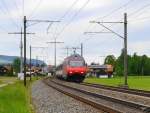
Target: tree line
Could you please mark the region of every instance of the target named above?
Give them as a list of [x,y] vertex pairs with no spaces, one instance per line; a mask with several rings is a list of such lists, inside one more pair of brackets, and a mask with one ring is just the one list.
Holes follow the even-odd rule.
[[[146,55],[141,55],[143,56],[138,55],[135,53],[132,55],[128,55],[128,75],[150,75],[150,57],[149,57]],[[108,55],[105,59],[104,64],[110,64],[114,66],[114,73],[119,76],[122,76],[124,71],[124,53],[122,49],[121,55],[117,58],[113,55]]]

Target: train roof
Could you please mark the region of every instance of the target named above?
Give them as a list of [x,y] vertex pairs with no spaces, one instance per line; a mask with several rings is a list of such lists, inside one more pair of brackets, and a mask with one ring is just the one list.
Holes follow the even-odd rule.
[[79,60],[84,60],[84,59],[81,55],[77,54],[72,54],[74,55],[69,56],[66,58],[64,59],[67,60],[71,60],[77,58]]

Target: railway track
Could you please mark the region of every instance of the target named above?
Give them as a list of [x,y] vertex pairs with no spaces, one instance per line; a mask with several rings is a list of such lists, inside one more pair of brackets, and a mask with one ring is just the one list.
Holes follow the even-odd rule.
[[126,101],[122,99],[115,98],[107,95],[100,94],[93,92],[91,92],[81,88],[76,88],[70,85],[71,84],[67,85],[63,84],[63,81],[59,82],[56,80],[45,79],[43,80],[48,86],[52,87],[57,90],[63,93],[81,101],[90,105],[94,107],[109,113],[120,113],[124,112],[131,113],[141,113],[141,112],[145,113],[149,113],[150,111],[150,106],[149,106],[142,104],[137,103],[130,101]]
[[141,96],[150,97],[150,91],[139,90],[135,89],[130,89],[118,87],[105,85],[97,84],[87,83],[85,82],[80,84],[83,85],[97,88],[105,89],[115,91],[126,93],[131,94],[137,95]]

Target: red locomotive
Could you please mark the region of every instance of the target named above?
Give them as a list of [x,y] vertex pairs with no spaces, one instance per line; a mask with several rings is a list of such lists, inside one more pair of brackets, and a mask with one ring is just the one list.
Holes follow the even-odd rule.
[[56,70],[56,76],[60,78],[62,78],[68,81],[82,82],[84,80],[87,70],[87,66],[83,57],[78,54],[74,54],[64,59],[64,62],[57,67]]

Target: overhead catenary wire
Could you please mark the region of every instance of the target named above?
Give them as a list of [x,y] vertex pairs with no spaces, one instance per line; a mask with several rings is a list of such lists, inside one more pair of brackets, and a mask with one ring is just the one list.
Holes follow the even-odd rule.
[[[145,4],[145,5],[133,12],[128,15],[128,17],[130,17],[136,14],[141,11],[150,6],[150,4]],[[128,5],[133,1],[135,0],[131,0],[129,1],[121,7],[118,7],[120,8],[113,10],[114,11],[110,12],[110,15],[108,14],[100,18],[102,18],[102,19],[107,17],[111,15],[113,14],[111,13],[118,11],[118,10],[123,8],[124,7]],[[116,24],[113,24],[108,27],[111,27]],[[104,29],[100,31],[101,33]],[[137,19],[135,21],[139,21]],[[86,40],[85,38],[84,43]],[[89,39],[90,38],[86,39],[89,40]],[[120,19],[119,21],[121,21]],[[131,20],[133,21],[135,20]],[[143,17],[143,19],[144,19],[144,18]],[[129,21],[130,21],[130,20],[129,19]]]
[[35,13],[38,9],[42,3],[43,0],[39,0],[37,4],[34,8],[33,10],[29,16],[29,18],[32,18]]
[[146,8],[150,6],[150,2],[149,4],[146,4],[135,11],[129,14],[129,18],[130,17],[138,13]]
[[59,20],[61,21],[70,11],[75,5],[79,0],[75,0],[72,4],[67,10],[60,18]]
[[3,11],[4,14],[7,13],[8,14],[10,19],[14,25],[18,28],[20,28],[16,22],[14,20],[6,4],[4,0],[1,0],[1,2],[5,8],[6,9],[6,13],[4,10]]
[[24,7],[24,3],[25,5],[24,0],[22,0],[22,18],[24,15],[24,8],[25,6]]
[[[128,2],[120,6],[120,7],[116,8],[105,15],[101,17],[96,18],[95,20],[98,20],[98,19],[104,19],[105,18],[108,17],[114,14],[115,12],[117,12],[123,8],[128,6],[129,4],[131,4],[134,0],[129,0]],[[88,26],[84,31],[88,31],[91,25],[90,23]],[[90,39],[89,38],[84,40],[84,42]],[[102,30],[100,32],[104,31],[104,29]],[[108,27],[112,27],[112,25]],[[80,34],[83,35],[83,33]],[[114,25],[114,24],[113,24]],[[95,26],[96,26],[96,25]]]
[[[113,14],[123,8],[127,6],[135,0],[129,0],[129,1],[118,8],[113,10],[109,13],[102,17],[100,18],[105,18]],[[83,41],[82,40],[79,44],[83,42],[87,41],[91,39],[91,35],[90,38],[85,38]],[[88,30],[90,25],[86,28],[85,32],[86,31]],[[116,24],[113,24],[108,27],[111,27],[115,25]],[[103,32],[105,30],[103,29],[99,32]],[[121,21],[120,19],[119,21]],[[78,38],[77,40],[79,40]],[[96,26],[96,25],[95,24],[95,26]],[[82,32],[82,34],[83,34],[83,33]],[[93,35],[92,34],[92,36],[93,36]]]
[[[71,5],[66,11],[58,20],[61,21],[62,21],[62,20],[71,10],[76,4],[79,0],[75,0]],[[47,28],[47,34],[48,32],[48,31],[52,23],[50,23]]]
[[109,16],[114,14],[114,13],[119,11],[119,10],[124,8],[125,7],[126,7],[131,3],[136,0],[129,0],[128,2],[117,8],[113,10],[104,16],[103,17],[99,17],[96,19],[94,20],[103,19]]
[[73,15],[71,19],[63,28],[58,34],[57,37],[58,38],[66,28],[67,27],[71,24],[74,19],[86,6],[90,1],[91,0],[87,0],[83,5],[80,9],[79,7],[79,10]]
[[14,1],[13,3],[17,11],[19,17],[22,18],[22,15],[20,14],[20,10],[18,6],[18,5],[15,0]]
[[135,19],[131,19],[127,21],[129,21],[129,23],[134,23],[146,21],[150,20],[150,16],[146,17],[143,17]]
[[[103,19],[112,15],[116,12],[117,12],[125,7],[126,7],[135,0],[129,0],[128,2],[124,4],[119,7],[114,9],[105,15],[101,17],[96,18],[95,20]],[[87,31],[90,25],[91,27],[91,25],[90,23],[89,25],[86,29],[85,31]]]

